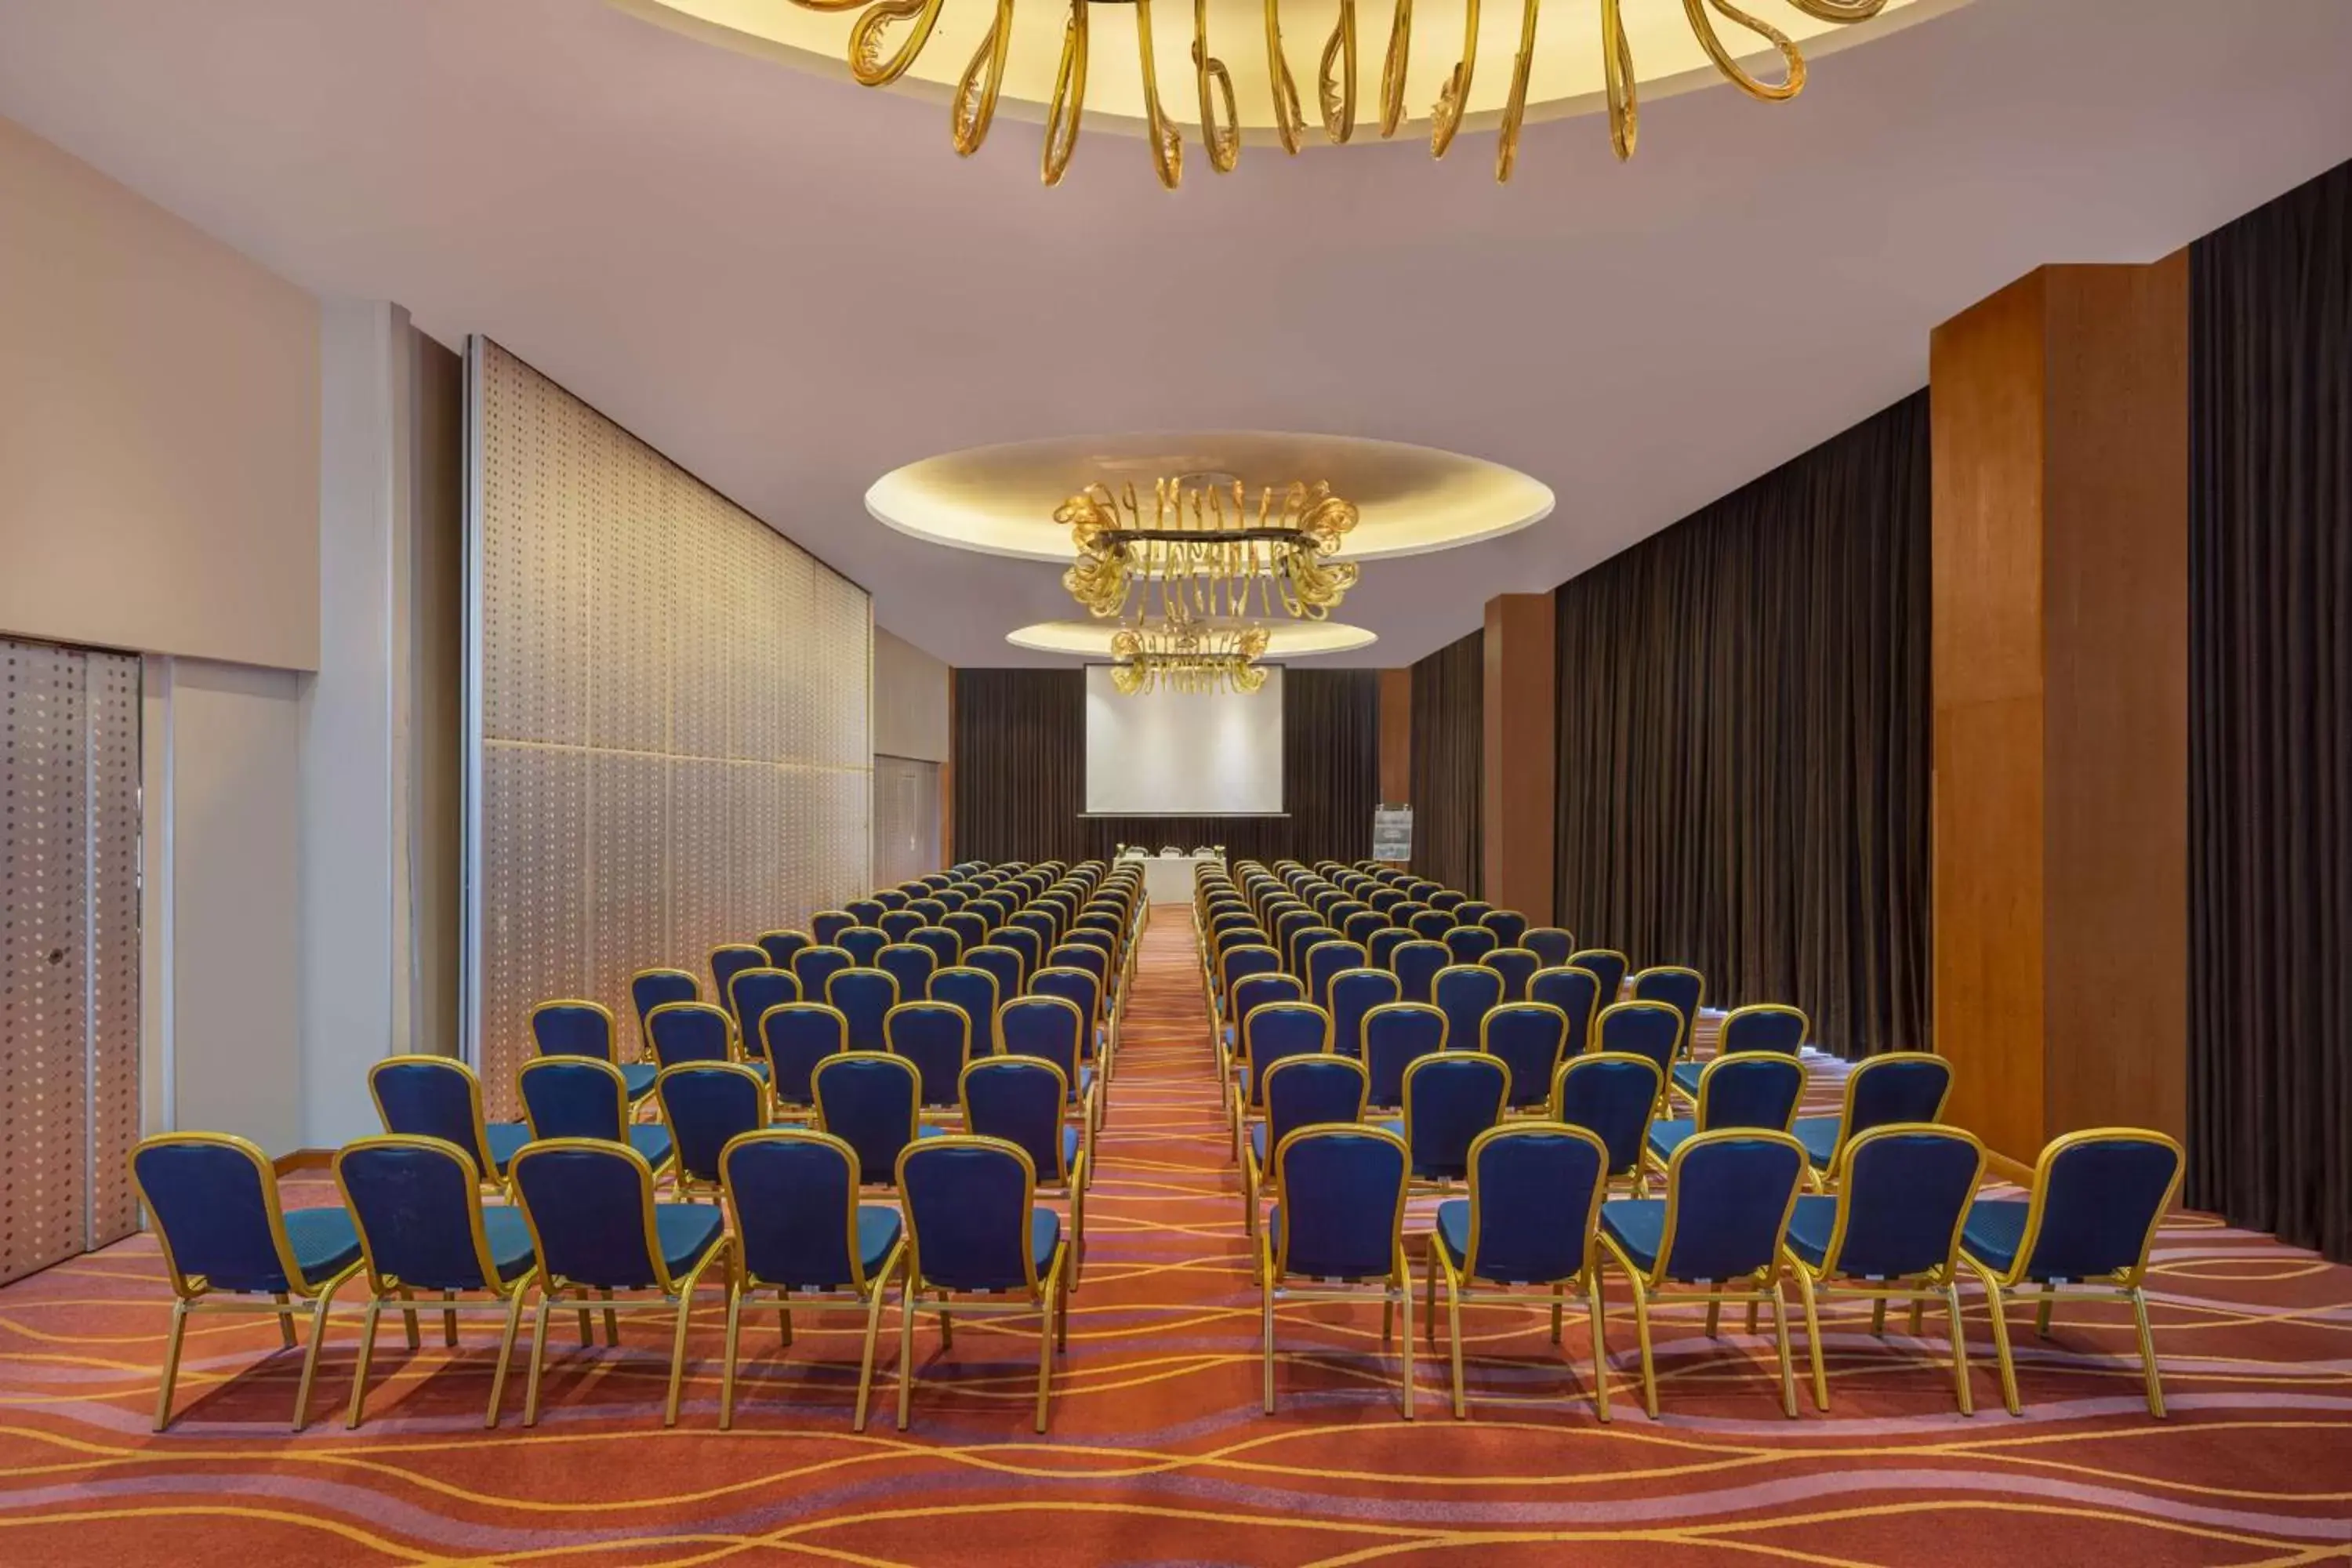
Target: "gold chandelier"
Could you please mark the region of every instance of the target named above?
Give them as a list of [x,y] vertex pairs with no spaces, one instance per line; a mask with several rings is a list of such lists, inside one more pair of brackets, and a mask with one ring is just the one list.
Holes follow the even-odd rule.
[[1193,694],[1227,690],[1251,695],[1263,688],[1268,672],[1256,662],[1268,647],[1269,635],[1263,626],[1222,627],[1177,623],[1122,627],[1111,639],[1114,687],[1124,695],[1143,695],[1157,691]]
[[1241,622],[1280,615],[1295,619],[1325,620],[1360,578],[1357,565],[1328,561],[1358,521],[1358,508],[1331,494],[1327,482],[1262,489],[1254,516],[1239,479],[1181,478],[1156,480],[1154,510],[1147,522],[1131,483],[1116,496],[1100,482],[1068,499],[1053,516],[1071,530],[1077,558],[1063,578],[1074,599],[1097,618],[1156,619],[1175,626],[1207,621]]
[[[1133,4],[1136,13],[1146,138],[1155,171],[1164,187],[1177,189],[1182,174],[1183,139],[1160,105],[1149,0],[1071,0],[1047,114],[1041,176],[1049,187],[1062,181],[1077,140],[1087,94],[1088,14],[1092,4]],[[1719,72],[1746,93],[1766,101],[1794,99],[1805,85],[1806,59],[1791,37],[1728,0],[1681,0],[1694,37]],[[888,85],[908,73],[930,40],[946,0],[793,0],[803,9],[820,12],[861,11],[848,35],[847,63],[855,79],[870,88]],[[994,18],[960,77],[950,100],[951,141],[960,155],[980,150],[993,121],[1013,26],[1013,0],[994,0]],[[1242,141],[1234,82],[1226,66],[1209,51],[1209,0],[1193,0],[1192,73],[1202,144],[1212,168],[1223,174],[1236,166]],[[1321,126],[1329,142],[1346,144],[1357,132],[1358,0],[1340,0],[1337,19],[1320,51],[1316,78]],[[1637,139],[1638,93],[1632,51],[1621,13],[1627,0],[1600,0],[1601,44],[1612,145],[1621,159],[1632,157]],[[1526,109],[1542,0],[1523,0],[1519,38],[1501,118],[1496,168],[1498,182],[1511,177]],[[1276,138],[1287,154],[1299,153],[1307,123],[1285,48],[1278,0],[1264,0],[1264,31]],[[1444,158],[1462,123],[1477,60],[1480,0],[1467,0],[1464,42],[1431,111],[1432,155]],[[1413,0],[1395,0],[1380,80],[1377,121],[1381,137],[1392,137],[1406,117],[1405,83],[1412,42]],[[1779,80],[1759,78],[1742,66],[1717,30],[1717,16],[1753,35],[1782,57]],[[1889,0],[1785,0],[1801,14],[1822,23],[1853,24],[1876,17]],[[887,36],[902,23],[909,30],[893,46]]]

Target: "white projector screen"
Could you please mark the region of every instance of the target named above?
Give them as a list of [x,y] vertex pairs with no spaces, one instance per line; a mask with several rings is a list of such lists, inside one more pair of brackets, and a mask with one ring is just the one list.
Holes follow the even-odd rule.
[[1266,684],[1255,693],[1178,694],[1162,691],[1130,698],[1117,691],[1108,665],[1089,665],[1087,669],[1087,813],[1123,816],[1277,815],[1283,814],[1283,669],[1268,666]]

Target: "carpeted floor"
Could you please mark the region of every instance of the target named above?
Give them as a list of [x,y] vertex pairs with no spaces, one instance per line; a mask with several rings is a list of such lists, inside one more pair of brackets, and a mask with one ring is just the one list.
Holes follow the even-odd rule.
[[[2020,1322],[2025,1419],[2000,1411],[1981,1301],[1971,1299],[1978,1415],[1956,1413],[1941,1338],[1873,1340],[1862,1311],[1839,1310],[1830,1325],[1832,1414],[1780,1415],[1768,1337],[1703,1338],[1695,1310],[1667,1314],[1660,1344],[1665,1417],[1642,1416],[1622,1285],[1611,1323],[1614,1425],[1593,1420],[1581,1323],[1571,1314],[1564,1362],[1538,1309],[1472,1311],[1472,1420],[1447,1416],[1440,1360],[1423,1359],[1419,1421],[1404,1424],[1376,1309],[1316,1306],[1285,1312],[1278,1416],[1258,1414],[1257,1310],[1212,1074],[1189,930],[1171,910],[1150,932],[1089,1214],[1090,1255],[1046,1437],[1029,1430],[1034,1331],[1017,1322],[961,1325],[951,1354],[924,1325],[912,1429],[889,1428],[896,1319],[886,1321],[875,1428],[848,1431],[858,1319],[799,1313],[797,1344],[782,1354],[772,1317],[753,1321],[735,1431],[716,1431],[718,1311],[699,1315],[681,1426],[660,1428],[667,1331],[652,1318],[625,1324],[621,1348],[584,1350],[559,1332],[542,1426],[522,1431],[518,1373],[500,1430],[479,1428],[496,1327],[470,1319],[459,1352],[383,1336],[366,1427],[341,1427],[357,1326],[338,1321],[303,1436],[285,1430],[299,1362],[266,1322],[196,1320],[173,1432],[148,1431],[167,1311],[153,1244],[142,1237],[0,1290],[0,1563],[1412,1563],[1718,1564],[1738,1558],[1822,1563],[2305,1563],[2352,1557],[2352,1271],[2193,1215],[2168,1228],[2157,1257],[2158,1320],[2172,1418],[2146,1417],[2124,1310],[2075,1309],[2043,1345]],[[315,1177],[292,1184],[298,1202],[330,1195]]]

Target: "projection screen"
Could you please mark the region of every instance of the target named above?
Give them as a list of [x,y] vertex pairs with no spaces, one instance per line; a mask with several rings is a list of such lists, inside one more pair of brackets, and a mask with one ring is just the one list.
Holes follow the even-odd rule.
[[1283,813],[1283,669],[1270,666],[1265,684],[1257,693],[1120,695],[1114,687],[1109,665],[1090,665],[1086,668],[1087,752],[1086,811],[1090,815],[1141,816],[1279,815]]

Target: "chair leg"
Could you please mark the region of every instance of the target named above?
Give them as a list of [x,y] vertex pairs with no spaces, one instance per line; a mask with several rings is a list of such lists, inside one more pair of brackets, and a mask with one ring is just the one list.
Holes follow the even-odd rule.
[[2166,1415],[2160,1374],[2144,1290],[2135,1286],[2128,1293],[2135,1317],[2145,1377],[2147,1407],[2151,1417],[2162,1419]]
[[583,1348],[593,1345],[593,1331],[592,1313],[583,1306],[578,1312],[579,1341]]
[[1061,1288],[1060,1271],[1066,1257],[1058,1255],[1040,1293],[1040,1337],[1034,1428],[1041,1436],[1046,1429],[1052,1366],[1055,1316]]
[[1748,1304],[1746,1331],[1750,1336],[1756,1335],[1759,1329],[1759,1303],[1752,1300]]
[[778,1293],[779,1304],[777,1308],[782,1344],[788,1349],[793,1342],[793,1332],[788,1289],[780,1289]]
[[1244,1237],[1254,1241],[1257,1232],[1258,1218],[1254,1164],[1254,1161],[1245,1154],[1241,1161],[1244,1210]]
[[371,1365],[373,1344],[381,1310],[381,1299],[372,1297],[363,1315],[362,1333],[346,1422],[347,1429],[355,1429],[361,1425]]
[[1707,1338],[1719,1338],[1719,1320],[1720,1301],[1709,1300],[1707,1304],[1705,1331]]
[[1829,1394],[1825,1372],[1823,1345],[1818,1312],[1817,1294],[1811,1277],[1801,1266],[1791,1268],[1797,1282],[1808,1345],[1812,1388],[1817,1409],[1825,1414],[1829,1408]]
[[1085,1220],[1085,1193],[1093,1177],[1089,1160],[1071,1188],[1072,1229],[1070,1270],[1067,1289],[1073,1294],[1079,1289],[1086,1254]]
[[184,1299],[174,1298],[166,1351],[161,1379],[153,1428],[158,1434],[167,1429],[170,1421],[173,1394],[182,1352],[188,1305]]
[[[298,1342],[290,1311],[281,1311],[278,1316],[282,1348],[293,1349]],[[289,1294],[282,1292],[273,1294],[272,1300],[283,1310],[290,1306]]]
[[1562,1323],[1566,1286],[1565,1281],[1555,1284],[1551,1311],[1551,1342],[1556,1346],[1562,1344]]
[[1788,1310],[1784,1288],[1776,1278],[1771,1283],[1771,1300],[1784,1413],[1790,1419],[1797,1419],[1799,1415],[1793,1372],[1790,1340],[1787,1321]]
[[[1393,1287],[1392,1296],[1402,1314],[1402,1384],[1403,1418],[1409,1422],[1413,1420],[1417,1377],[1412,1319],[1412,1280],[1408,1265],[1400,1246],[1397,1262],[1398,1271]],[[1454,1331],[1455,1355],[1459,1356],[1459,1330],[1457,1314]]]
[[1996,1356],[2005,1406],[2011,1416],[2021,1415],[2021,1403],[2019,1393],[2005,1314],[2005,1301],[2002,1289],[1988,1270],[1968,1259],[1979,1279],[1987,1294]]
[[[454,1349],[458,1343],[457,1312],[452,1308],[445,1307],[443,1317],[445,1346]],[[444,1302],[455,1302],[456,1291],[445,1289],[442,1293]]]
[[403,1314],[406,1348],[413,1354],[421,1349],[418,1314],[413,1307],[414,1291],[404,1288],[400,1290],[400,1298],[404,1304]]
[[1062,1298],[1055,1321],[1055,1343],[1057,1352],[1066,1352],[1069,1313],[1068,1298],[1075,1286],[1072,1277],[1066,1272],[1062,1281]]
[[[1458,1282],[1449,1269],[1445,1276],[1447,1316],[1450,1347],[1454,1416],[1457,1419],[1466,1418],[1466,1410]],[[1438,1270],[1433,1259],[1433,1276]]]
[[1648,1415],[1654,1419],[1659,1410],[1646,1287],[1637,1278],[1632,1285],[1645,1408]]
[[680,1283],[676,1301],[672,1354],[663,1426],[667,1428],[675,1427],[680,1397],[685,1350],[690,1318],[695,1280],[691,1276]]
[[[537,1306],[533,1339],[527,1379],[525,1418],[525,1427],[536,1426],[551,1301],[543,1289]],[[583,1342],[587,1343],[586,1315],[583,1312]]]
[[[880,1317],[887,1291],[887,1268],[870,1283],[870,1296],[867,1305],[867,1318],[862,1350],[859,1384],[854,1414],[853,1430],[861,1433],[866,1429]],[[730,1370],[731,1374],[732,1357],[730,1349]]]
[[1909,1308],[1908,1332],[1915,1339],[1922,1335],[1924,1329],[1924,1300],[1914,1296]]
[[1956,1279],[1948,1279],[1944,1293],[1947,1309],[1958,1405],[1962,1415],[1973,1416],[1974,1411],[1964,1327]]
[[[617,1313],[608,1306],[603,1315],[607,1347],[618,1347]],[[609,1303],[613,1299],[613,1293],[609,1289],[600,1291],[602,1299]]]
[[[744,1288],[739,1281],[730,1281],[729,1287],[722,1359],[719,1427],[723,1431],[731,1429],[740,1339],[740,1310]],[[861,1406],[864,1388],[861,1384]]]
[[493,1428],[498,1425],[505,1384],[508,1376],[512,1352],[520,1325],[524,1291],[529,1282],[528,1277],[517,1282],[509,1296],[508,1311],[485,1419],[485,1428]]
[[323,1346],[332,1298],[344,1281],[339,1278],[321,1291],[315,1303],[310,1335],[299,1384],[292,1429],[299,1433],[306,1426],[309,1404],[315,1380],[320,1355]]
[[1871,1333],[1883,1339],[1885,1332],[1886,1303],[1885,1299],[1881,1298],[1873,1301]]
[[[1384,1346],[1393,1342],[1395,1313],[1395,1302],[1392,1295],[1384,1295],[1382,1305],[1382,1331],[1381,1342]],[[1410,1333],[1409,1321],[1407,1332]]]
[[1437,1343],[1438,1323],[1436,1305],[1440,1269],[1438,1243],[1433,1234],[1429,1242],[1428,1271],[1424,1306],[1424,1324],[1429,1344],[1433,1352]]
[[1591,1273],[1586,1297],[1586,1306],[1594,1362],[1593,1395],[1597,1417],[1603,1424],[1611,1422],[1609,1381],[1610,1377],[1605,1331],[1605,1300],[1599,1273],[1596,1268]]
[[1263,1346],[1262,1350],[1263,1414],[1274,1415],[1276,1406],[1275,1378],[1275,1334],[1274,1284],[1270,1271],[1261,1268],[1262,1314]]
[[939,1293],[939,1315],[942,1350],[952,1350],[952,1326],[950,1293],[942,1289]]
[[2054,1288],[2045,1284],[2042,1288],[2035,1317],[2035,1330],[2037,1337],[2046,1339],[2051,1331],[2056,1296]]
[[911,1382],[913,1374],[914,1329],[919,1284],[910,1269],[900,1291],[901,1324],[898,1382],[897,1427],[902,1431],[907,1428],[910,1413]]

